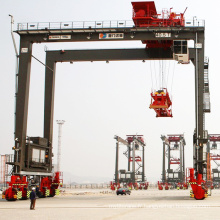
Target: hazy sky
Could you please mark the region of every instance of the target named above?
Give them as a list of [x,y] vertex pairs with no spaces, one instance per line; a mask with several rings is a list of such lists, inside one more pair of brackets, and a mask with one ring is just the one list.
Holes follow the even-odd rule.
[[[151,76],[157,73],[151,68],[160,64],[155,61],[148,61],[144,63],[137,61],[111,62],[107,64],[103,62],[83,62],[71,64],[67,63],[57,64],[55,100],[54,131],[54,140],[53,144],[56,163],[57,141],[57,134],[58,128],[55,120],[59,119],[67,122],[63,125],[61,169],[79,176],[96,176],[113,178],[115,165],[115,145],[114,134],[125,138],[126,134],[137,134],[144,135],[146,142],[146,177],[150,180],[159,180],[161,176],[162,160],[162,142],[160,138],[161,134],[174,134],[184,133],[186,141],[186,167],[192,167],[192,137],[195,126],[194,81],[194,68],[193,64],[185,65],[180,65],[172,61],[166,61],[166,73],[169,91],[172,90],[173,110],[173,118],[156,118],[154,111],[149,109],[152,80]],[[125,0],[92,0],[65,0],[61,1],[55,0],[39,1],[21,0],[1,0],[0,15],[1,26],[0,57],[1,62],[0,69],[0,97],[1,109],[0,119],[1,123],[0,130],[1,147],[0,154],[7,154],[12,153],[14,124],[14,95],[15,55],[10,33],[10,18],[7,14],[13,14],[15,22],[14,29],[18,23],[39,22],[83,21],[132,20],[132,12],[131,1]],[[199,19],[205,19],[206,25],[206,37],[205,54],[210,58],[210,70],[211,114],[206,114],[206,127],[210,133],[220,133],[219,125],[220,119],[220,107],[218,87],[220,78],[219,73],[219,45],[218,40],[220,33],[219,29],[220,15],[216,0],[212,5],[203,0],[187,0],[183,1],[175,0],[166,1],[162,0],[155,0],[158,13],[164,8],[173,8],[173,12],[183,12],[188,7],[185,17],[190,20],[195,16]],[[30,98],[29,101],[28,136],[43,136],[44,77],[44,66],[32,59]],[[46,44],[49,50],[56,49],[101,48],[142,48],[146,46],[137,40],[132,42],[74,43]],[[33,55],[44,62],[45,58],[45,44],[33,44]],[[19,35],[15,35],[17,45],[19,48]]]

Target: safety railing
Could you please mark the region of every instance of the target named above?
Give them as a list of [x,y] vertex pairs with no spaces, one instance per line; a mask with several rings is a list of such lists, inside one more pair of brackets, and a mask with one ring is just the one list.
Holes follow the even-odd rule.
[[[119,21],[84,21],[64,22],[40,22],[22,23],[18,23],[17,26],[17,31],[28,30],[56,30],[75,29],[94,29],[111,28],[126,28],[124,27],[130,28],[134,27],[134,22],[131,20],[121,20]],[[192,20],[186,20],[185,22],[185,26],[188,27],[204,27],[205,25],[205,21],[203,20],[199,20],[196,19]]]
[[34,23],[18,23],[17,28],[17,30],[39,30],[46,29],[50,30],[65,29],[77,29],[102,28],[114,28],[127,27],[131,27],[134,25],[133,21],[88,21],[76,21],[72,22],[52,22],[38,23],[40,22]]
[[6,157],[6,163],[14,163],[14,154],[7,154],[5,155]]
[[191,20],[186,20],[185,22],[185,26],[188,27],[205,27],[205,20],[200,20],[195,19]]

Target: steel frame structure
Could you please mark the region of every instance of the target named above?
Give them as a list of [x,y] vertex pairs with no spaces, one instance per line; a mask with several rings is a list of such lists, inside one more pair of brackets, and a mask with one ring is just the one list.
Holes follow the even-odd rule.
[[[141,181],[138,182],[146,183],[145,182],[145,143],[139,138],[142,138],[142,135],[128,135],[126,140],[125,140],[118,136],[115,136],[114,139],[116,139],[116,152],[115,173],[115,178],[114,180],[116,184],[121,183],[130,183],[134,184],[137,182],[136,179],[136,175],[141,175]],[[127,158],[127,172],[125,171],[120,174],[125,174],[123,175],[129,174],[129,178],[123,178],[119,177],[120,170],[119,169],[119,144],[121,143],[126,146],[127,146],[127,150],[123,153]],[[141,146],[142,148],[142,154],[140,160],[137,159],[140,159],[136,157],[137,146]],[[141,171],[138,170],[141,168]],[[132,163],[132,167],[131,169],[131,165]],[[138,165],[138,167],[135,166]]]
[[[162,182],[163,184],[167,183],[175,185],[175,184],[180,183],[184,183],[185,179],[185,161],[184,148],[186,143],[185,142],[184,135],[180,134],[176,135],[173,135],[161,136],[161,138],[163,142],[163,154],[162,175]],[[178,153],[178,157],[180,158],[174,158],[171,153],[173,151],[177,151]],[[172,169],[173,165],[177,165],[179,166],[175,171]],[[168,166],[167,167],[167,172],[166,169],[166,156],[167,158],[167,162]]]
[[6,169],[6,155],[0,155],[0,184],[5,184],[5,177],[7,172]]
[[[25,165],[26,157],[26,144],[27,128],[28,106],[30,78],[31,69],[32,47],[34,43],[79,42],[110,41],[125,41],[166,40],[194,40],[195,47],[189,49],[189,58],[195,66],[195,124],[194,153],[193,157],[194,161],[194,167],[197,172],[202,173],[205,166],[206,161],[203,157],[203,145],[207,141],[204,137],[203,97],[204,81],[204,34],[205,26],[169,27],[139,27],[131,26],[132,27],[91,28],[93,27],[83,28],[60,28],[51,30],[46,28],[42,29],[36,28],[31,30],[23,28],[16,31],[20,36],[19,63],[19,69],[17,78],[18,82],[18,87],[16,104],[15,135],[15,150],[14,173],[20,174],[24,171],[32,171]],[[145,48],[141,49],[108,49],[86,50],[68,50],[46,51],[45,85],[44,125],[44,138],[48,140],[47,146],[49,150],[49,158],[51,161],[52,155],[53,118],[54,104],[54,96],[56,68],[56,62],[94,61],[149,60],[156,59],[173,60],[173,53],[171,49],[164,50],[159,48]],[[114,38],[102,38],[102,36],[108,34],[113,34]],[[49,169],[45,172],[51,172],[52,166],[52,160]],[[169,33],[167,38],[165,33]]]
[[[208,136],[208,140],[209,140],[207,144],[207,153],[209,157],[210,163],[210,165],[211,179],[213,183],[213,187],[215,188],[219,188],[220,186],[220,162],[219,164],[220,158],[220,150],[218,146],[219,146],[220,142],[220,134],[209,134]],[[213,167],[211,166],[212,162],[216,164],[216,167]]]

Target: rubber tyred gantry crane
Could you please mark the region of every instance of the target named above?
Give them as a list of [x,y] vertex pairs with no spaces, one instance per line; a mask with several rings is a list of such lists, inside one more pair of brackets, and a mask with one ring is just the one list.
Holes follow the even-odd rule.
[[[206,160],[203,156],[203,149],[206,144],[206,138],[204,134],[204,95],[206,91],[204,87],[204,59],[205,37],[205,30],[204,21],[196,22],[185,22],[183,17],[172,14],[168,10],[168,14],[164,13],[164,22],[160,17],[152,5],[156,5],[150,1],[143,4],[136,2],[132,3],[134,9],[133,22],[119,21],[113,22],[109,21],[95,22],[71,22],[49,23],[18,23],[16,33],[20,34],[19,67],[16,80],[18,82],[18,89],[16,98],[15,139],[14,156],[15,160],[12,162],[14,166],[13,175],[28,175],[32,172],[40,172],[45,175],[50,174],[52,169],[52,151],[54,100],[56,75],[56,65],[58,62],[101,61],[120,61],[124,60],[128,61],[135,60],[175,60],[182,63],[192,62],[195,68],[195,118],[194,153],[193,158],[196,175],[191,171],[191,177],[197,181],[195,193],[199,195],[196,199],[203,199],[205,195],[201,185],[201,177],[206,166]],[[38,171],[32,166],[36,165],[36,161],[32,161],[26,152],[31,152],[33,148],[42,149],[41,145],[38,144],[34,145],[27,140],[27,124],[29,93],[31,72],[32,50],[33,44],[43,43],[80,42],[94,42],[96,41],[141,41],[146,44],[146,48],[103,49],[83,50],[66,50],[46,51],[45,86],[44,126],[43,137],[46,141],[46,146],[42,147],[47,151],[47,161],[46,163],[48,170],[43,170],[45,166],[40,166]],[[195,44],[194,48],[187,48],[187,40],[193,40]],[[152,7],[154,14],[146,15],[149,11],[146,7]]]
[[[143,135],[127,135],[126,139],[122,139],[121,137],[117,136],[113,137],[116,139],[116,154],[115,173],[115,177],[114,182],[111,182],[111,189],[113,190],[121,186],[126,186],[132,189],[134,188],[137,189],[147,189],[148,187],[148,183],[146,182],[145,175],[145,156],[144,152],[145,148],[145,143],[143,137]],[[122,153],[126,156],[127,160],[127,170],[125,169],[119,169],[119,144],[123,144],[123,145],[127,146],[127,150]]]
[[163,142],[163,148],[162,177],[162,181],[158,182],[158,186],[159,190],[163,189],[164,186],[167,191],[170,188],[185,189],[187,188],[187,184],[185,182],[185,155],[184,150],[186,145],[184,135],[180,134],[175,134],[177,135],[168,135],[166,136],[162,135],[161,138]]
[[207,167],[207,180],[208,178],[208,173],[210,173],[210,175],[209,180],[213,182],[212,183],[213,188],[220,188],[220,146],[220,134],[209,134],[208,137],[207,152],[207,156],[209,160],[210,165],[209,170]]

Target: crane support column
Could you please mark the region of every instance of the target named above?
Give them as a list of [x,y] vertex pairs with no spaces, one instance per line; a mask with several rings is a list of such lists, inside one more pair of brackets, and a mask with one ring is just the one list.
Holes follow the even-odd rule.
[[55,60],[50,60],[50,57],[47,56],[46,58],[46,62],[47,66],[45,68],[45,92],[44,111],[44,138],[47,138],[49,142],[53,143],[52,142],[53,131],[52,127],[53,129],[54,104],[54,100],[55,82],[55,72],[56,65],[54,61]]
[[194,41],[195,41],[194,57],[193,61],[195,68],[195,105],[196,111],[195,120],[196,124],[195,135],[195,140],[194,147],[196,148],[194,152],[194,167],[197,171],[198,173],[203,174],[203,172],[205,165],[204,163],[205,161],[203,157],[204,132],[204,120],[203,113],[204,115],[203,106],[203,100],[204,78],[204,32],[195,31],[195,37]]
[[165,162],[165,143],[163,140],[163,161],[162,174],[162,182],[165,183],[166,179],[166,175]]
[[132,176],[133,174],[132,179],[132,183],[135,183],[135,159],[136,161],[135,154],[135,142],[132,142]]
[[19,62],[18,85],[17,95],[16,108],[16,117],[15,122],[16,120],[15,129],[15,159],[14,157],[15,164],[13,172],[15,173],[19,173],[20,171],[25,169],[25,153],[26,139],[27,127],[28,107],[29,95],[30,77],[31,65],[32,47],[32,43],[24,37],[20,37],[20,49]]
[[130,161],[131,153],[131,149],[130,145],[127,145],[128,148],[127,152],[128,150],[128,159],[127,157],[128,161],[128,171],[130,171]]
[[180,149],[180,179],[184,179],[183,176],[183,171],[184,173],[183,166],[183,148],[182,141],[180,141],[180,147],[179,145]]
[[146,181],[145,180],[145,148],[146,147],[142,146],[142,182]]
[[[170,145],[168,145],[168,161],[170,161]],[[170,163],[168,163],[168,170],[170,170]]]
[[186,175],[185,170],[185,146],[183,146],[183,173],[184,179]]
[[55,79],[56,65],[54,61],[49,59],[50,58],[46,57],[46,64],[47,64],[45,68],[45,92],[44,111],[44,139],[45,137],[48,141],[49,151],[49,157],[51,161],[50,164],[50,170],[52,170],[52,145],[53,131],[53,127],[54,107],[54,99],[55,83]]
[[115,183],[118,183],[119,181],[118,171],[118,167],[119,157],[118,159],[119,153],[119,143],[117,140],[116,145],[116,155],[115,170]]

